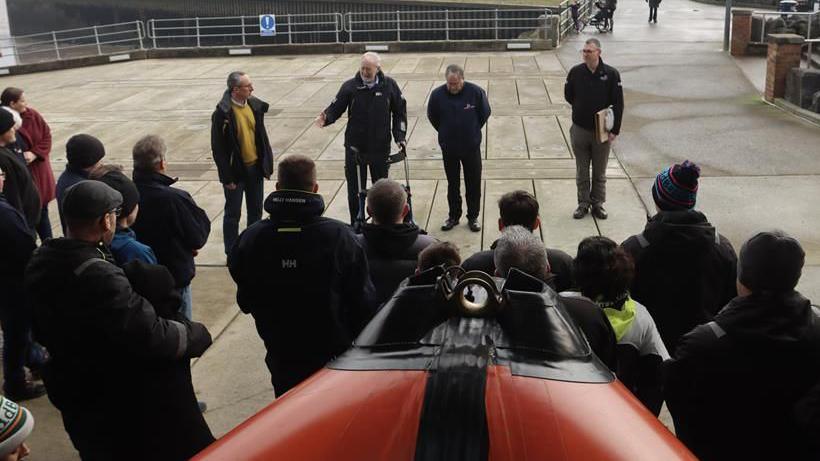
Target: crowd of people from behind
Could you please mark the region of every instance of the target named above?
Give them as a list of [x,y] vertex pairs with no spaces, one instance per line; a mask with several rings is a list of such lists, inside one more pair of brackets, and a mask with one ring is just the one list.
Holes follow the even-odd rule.
[[[348,223],[326,217],[314,160],[302,155],[283,156],[275,169],[262,120],[268,106],[250,95],[254,87],[246,73],[234,72],[212,118],[212,147],[225,194],[224,247],[240,310],[252,316],[266,350],[265,362],[278,398],[351,346],[358,334],[408,277],[439,265],[482,271],[503,279],[514,268],[550,287],[595,354],[653,415],[667,402],[679,438],[701,459],[816,459],[820,454],[820,312],[796,290],[806,255],[797,240],[780,231],[760,232],[744,243],[739,254],[696,207],[700,168],[688,160],[660,171],[650,189],[657,210],[642,230],[620,244],[600,235],[580,240],[575,259],[539,239],[540,205],[529,191],[509,191],[498,200],[500,237],[486,250],[465,257],[452,242],[439,242],[405,219],[409,211],[407,190],[371,164],[372,186],[366,192],[365,212],[371,218],[358,235]],[[174,186],[175,179],[167,175],[168,148],[160,136],[146,135],[132,147],[133,172],[130,178],[117,166],[104,164],[105,146],[86,133],[72,136],[65,145],[68,164],[55,185],[49,164],[48,124],[25,103],[23,92],[15,89],[7,99],[23,110],[20,132],[30,123],[28,135],[19,135],[13,111],[0,110],[0,238],[5,256],[1,265],[4,393],[15,401],[47,395],[62,416],[64,427],[83,459],[188,459],[214,440],[192,386],[190,360],[208,350],[212,340],[206,326],[192,320],[194,259],[210,235],[210,220],[188,193]],[[323,126],[334,122],[355,98],[374,97],[380,87],[391,102],[386,107],[403,106],[400,94],[391,94],[392,81],[371,66],[367,56],[360,75],[316,121]],[[579,182],[578,220],[590,211],[605,220],[603,183],[596,184],[596,152],[590,152]],[[622,99],[618,72],[601,64],[599,43],[586,42],[597,69],[568,79],[578,85],[608,75],[600,94]],[[9,402],[17,421],[28,419],[18,432],[0,430],[0,455],[28,452],[23,442],[33,422],[26,410]],[[52,194],[56,196],[65,238],[34,237]],[[465,86],[461,68],[449,68],[441,98],[458,98]],[[381,111],[385,127],[401,145],[407,124],[401,112]],[[453,228],[460,216],[460,193],[455,189],[445,227]],[[477,112],[466,131],[480,130],[490,111],[468,101]],[[474,149],[454,152],[453,169],[471,169],[465,156],[479,153]],[[248,228],[237,232],[242,196],[248,205]],[[467,216],[470,230],[478,212],[468,185]],[[260,183],[276,173],[275,191],[262,199]],[[42,195],[40,179],[55,186]],[[578,103],[575,88],[568,88],[567,98]],[[588,135],[575,131],[573,146]],[[372,149],[389,147],[389,136]],[[469,96],[481,105],[482,91]],[[439,124],[440,142],[448,141]]]

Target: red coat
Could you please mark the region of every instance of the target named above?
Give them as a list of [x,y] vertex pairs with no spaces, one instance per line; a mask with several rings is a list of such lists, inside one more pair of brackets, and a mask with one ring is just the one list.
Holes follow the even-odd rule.
[[41,203],[45,206],[55,198],[55,181],[53,172],[50,162],[50,155],[52,143],[50,128],[41,114],[31,107],[21,114],[23,122],[18,133],[25,139],[30,151],[36,155],[37,159],[30,163],[28,167],[40,195]]

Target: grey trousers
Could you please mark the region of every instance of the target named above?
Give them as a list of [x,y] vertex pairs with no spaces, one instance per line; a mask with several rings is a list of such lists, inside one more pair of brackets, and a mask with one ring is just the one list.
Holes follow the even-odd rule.
[[[598,143],[594,138],[594,133],[590,131],[573,124],[570,130],[571,143],[575,155],[576,167],[577,200],[579,205],[596,206],[603,205],[606,199],[606,171],[610,149],[610,143]],[[590,181],[590,164],[592,168],[592,177]]]

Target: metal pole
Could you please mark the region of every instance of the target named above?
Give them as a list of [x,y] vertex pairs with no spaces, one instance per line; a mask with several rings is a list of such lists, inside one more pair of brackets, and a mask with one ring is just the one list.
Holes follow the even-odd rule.
[[343,18],[340,13],[334,13],[334,25],[335,29],[336,43],[340,43],[340,31],[341,27],[340,20],[341,18],[343,22]]
[[150,31],[150,35],[152,36],[153,48],[157,50],[157,40],[155,26],[155,22],[152,18],[149,22],[149,23],[148,27]]
[[400,42],[401,40],[400,18],[400,11],[396,11],[397,29],[397,41]]
[[498,40],[498,9],[496,9],[494,10],[495,16],[495,40]]
[[293,43],[292,36],[292,32],[291,15],[287,14],[288,35],[288,43],[291,44]]
[[57,59],[61,61],[61,56],[60,54],[59,47],[56,35],[56,31],[52,31],[52,36],[55,50]]
[[731,11],[732,0],[725,0],[725,9],[724,30],[723,51],[725,52],[729,51],[730,33]]
[[450,41],[449,32],[449,11],[447,8],[445,11],[445,27],[446,41]]
[[145,36],[145,24],[141,21],[137,21],[137,34],[138,32],[140,46],[140,50],[144,50],[145,48],[143,40]]
[[100,42],[98,33],[98,29],[96,25],[94,25],[93,28],[96,45],[98,53],[98,55],[102,55]]
[[[811,69],[812,48],[813,42],[809,42],[809,54],[807,59],[806,60],[806,69]],[[811,22],[814,18],[813,19],[810,15],[805,17],[808,18],[809,28],[806,32],[806,38],[810,40],[811,40]]]
[[197,48],[201,47],[200,32],[200,28],[199,19],[197,16],[195,19],[196,30],[196,34]]
[[245,19],[244,15],[240,16],[241,20],[241,29],[242,47],[246,46],[246,40]]

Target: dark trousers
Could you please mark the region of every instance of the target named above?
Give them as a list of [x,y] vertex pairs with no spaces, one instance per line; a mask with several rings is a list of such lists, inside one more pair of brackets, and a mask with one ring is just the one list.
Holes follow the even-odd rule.
[[21,385],[25,379],[25,371],[24,367],[30,336],[30,321],[22,295],[12,295],[4,288],[4,294],[0,302],[0,324],[3,334],[3,349],[2,353],[4,380],[6,385]]
[[457,154],[443,152],[443,161],[448,184],[448,190],[447,194],[449,209],[449,218],[457,220],[461,217],[462,211],[460,185],[460,173],[462,166],[464,171],[465,195],[467,206],[467,220],[477,219],[480,211],[481,187],[481,178],[482,166],[480,148],[471,153]]
[[47,204],[42,207],[40,220],[36,230],[40,238],[41,242],[53,237],[52,231],[52,227],[50,221],[48,211],[48,206]]
[[371,179],[371,183],[383,178],[387,178],[389,171],[389,165],[387,161],[388,154],[378,154],[374,155],[360,154],[362,158],[367,164],[359,164],[359,171],[357,175],[356,169],[357,162],[356,155],[350,148],[346,148],[345,161],[344,167],[347,184],[348,201],[351,225],[354,223],[359,207],[358,197],[357,176],[360,182],[362,190],[366,189],[367,185],[367,169],[369,168]]
[[657,22],[657,18],[658,6],[652,6],[650,3],[649,10],[649,21],[651,21],[656,23]]
[[248,227],[261,219],[262,215],[264,190],[263,177],[258,165],[246,166],[246,177],[240,182],[236,183],[236,187],[233,191],[223,187],[225,198],[225,203],[223,219],[223,237],[225,254],[228,255],[238,237],[238,231],[243,194],[245,198]]
[[[610,149],[610,142],[598,143],[593,132],[573,124],[570,130],[571,142],[576,162],[576,179],[578,204],[588,206],[602,206],[606,199],[606,171]],[[590,181],[590,165],[592,170],[592,177]]]

